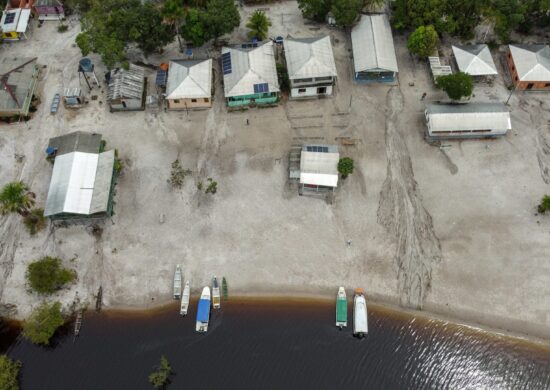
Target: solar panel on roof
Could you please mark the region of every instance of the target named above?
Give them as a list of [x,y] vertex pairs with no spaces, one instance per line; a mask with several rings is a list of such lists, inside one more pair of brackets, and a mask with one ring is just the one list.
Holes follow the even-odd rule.
[[167,77],[167,72],[164,70],[158,70],[157,72],[155,85],[156,84],[158,86],[164,86],[166,85]]
[[262,83],[260,84],[255,84],[253,85],[254,91],[254,93],[264,93],[269,92],[269,88],[267,83]]
[[10,24],[14,22],[16,14],[15,12],[11,12],[6,14],[5,23],[6,24]]
[[328,147],[326,146],[307,146],[306,149],[309,152],[328,153]]
[[232,72],[231,57],[230,52],[228,52],[223,54],[222,55],[222,63],[223,73],[224,75],[229,74]]
[[253,48],[258,47],[258,43],[256,42],[249,42],[251,43],[246,43],[241,45],[241,47],[246,49],[247,48]]

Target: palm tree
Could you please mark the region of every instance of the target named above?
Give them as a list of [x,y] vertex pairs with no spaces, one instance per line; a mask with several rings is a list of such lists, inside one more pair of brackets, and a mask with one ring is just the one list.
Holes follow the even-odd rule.
[[180,26],[181,22],[185,15],[185,11],[183,7],[183,3],[182,0],[167,0],[164,4],[162,10],[162,14],[164,18],[165,22],[171,25],[175,28],[176,35],[179,43],[180,51],[183,51],[183,47],[180,36]]
[[18,182],[11,182],[5,185],[0,193],[0,212],[3,214],[14,212],[16,212],[23,216],[29,215],[29,209],[35,204],[35,194],[29,191],[29,187],[21,181]]
[[271,22],[264,12],[256,10],[250,17],[246,27],[250,29],[248,34],[250,38],[255,38],[259,40],[263,40],[267,37],[269,28],[271,26]]

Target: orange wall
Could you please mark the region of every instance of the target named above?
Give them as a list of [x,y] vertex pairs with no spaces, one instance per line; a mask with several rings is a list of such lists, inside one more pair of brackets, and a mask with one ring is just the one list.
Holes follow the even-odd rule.
[[[513,82],[517,89],[522,90],[550,90],[550,81],[519,81],[519,80],[513,59],[510,52],[508,52],[507,57],[507,62]],[[531,83],[532,87],[528,88]]]

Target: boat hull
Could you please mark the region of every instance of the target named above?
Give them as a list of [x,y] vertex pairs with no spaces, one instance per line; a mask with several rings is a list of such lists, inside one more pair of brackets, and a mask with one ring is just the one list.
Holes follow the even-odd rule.
[[212,298],[213,308],[218,310],[221,306],[221,299],[219,286],[216,277],[214,277],[213,280],[212,294]]
[[174,285],[173,294],[174,299],[179,299],[181,298],[182,288],[182,274],[181,269],[179,265],[177,265],[176,270],[174,276],[174,280],[173,287]]
[[204,287],[199,301],[197,313],[196,327],[196,331],[200,333],[204,333],[208,331],[209,320],[211,301],[211,296],[209,287]]
[[340,287],[337,294],[336,303],[336,326],[341,329],[344,327],[347,327],[347,298],[344,287]]
[[180,311],[180,315],[184,316],[187,315],[190,298],[190,286],[189,281],[188,281],[185,286],[182,297],[181,302]]
[[367,307],[365,297],[362,295],[358,295],[356,294],[354,298],[354,308],[353,331],[354,335],[358,337],[364,337],[368,332],[368,328]]

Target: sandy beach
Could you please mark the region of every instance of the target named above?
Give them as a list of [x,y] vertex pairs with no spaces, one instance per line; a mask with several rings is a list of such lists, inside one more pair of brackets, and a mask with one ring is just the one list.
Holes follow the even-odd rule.
[[[550,216],[538,215],[535,208],[543,195],[550,193],[550,99],[543,93],[516,93],[509,99],[513,130],[501,140],[453,141],[433,146],[424,140],[424,103],[446,99],[444,93],[434,88],[427,65],[409,57],[403,36],[394,35],[399,71],[399,86],[353,84],[350,39],[343,31],[305,23],[294,1],[270,5],[271,36],[309,37],[330,34],[339,75],[334,98],[309,101],[285,101],[273,108],[227,113],[219,77],[218,51],[211,48],[196,51],[196,56],[215,56],[216,89],[213,109],[206,111],[154,111],[109,113],[103,84],[89,94],[99,96],[77,112],[61,107],[56,115],[49,114],[52,95],[78,85],[77,65],[82,55],[73,42],[80,28],[74,19],[66,33],[57,33],[55,23],[34,24],[28,41],[1,45],[0,56],[37,56],[42,69],[38,92],[42,102],[30,122],[0,126],[0,184],[23,179],[37,195],[37,206],[45,204],[52,167],[44,158],[49,138],[78,130],[102,133],[108,149],[117,148],[125,165],[116,188],[114,216],[100,224],[100,234],[93,234],[91,225],[52,226],[31,237],[16,214],[0,218],[0,301],[3,315],[24,319],[44,298],[29,291],[25,277],[27,264],[45,255],[56,256],[78,273],[78,282],[48,298],[68,306],[77,298],[94,306],[97,289],[102,285],[104,308],[151,308],[171,301],[173,270],[180,263],[196,294],[214,275],[227,278],[232,295],[279,295],[333,297],[339,285],[364,288],[371,301],[431,313],[456,321],[504,330],[525,337],[550,340],[548,301],[550,294]],[[310,142],[337,144],[342,136],[356,140],[355,146],[339,146],[341,155],[355,159],[355,173],[340,182],[333,201],[303,196],[288,181],[288,156],[291,146]],[[476,84],[473,101],[505,102],[509,94],[500,57],[504,51],[492,52],[500,74],[492,84]],[[178,158],[191,172],[180,191],[172,189],[168,183],[171,162]],[[160,55],[133,59],[155,65],[179,57],[175,42]],[[228,39],[232,44],[245,40],[245,19],[256,8],[243,7],[241,28]],[[219,183],[216,195],[200,193],[196,184],[209,176]],[[97,57],[92,56],[100,80],[106,70]],[[150,71],[149,90],[154,91],[154,72]],[[426,101],[419,100],[426,91]]]

